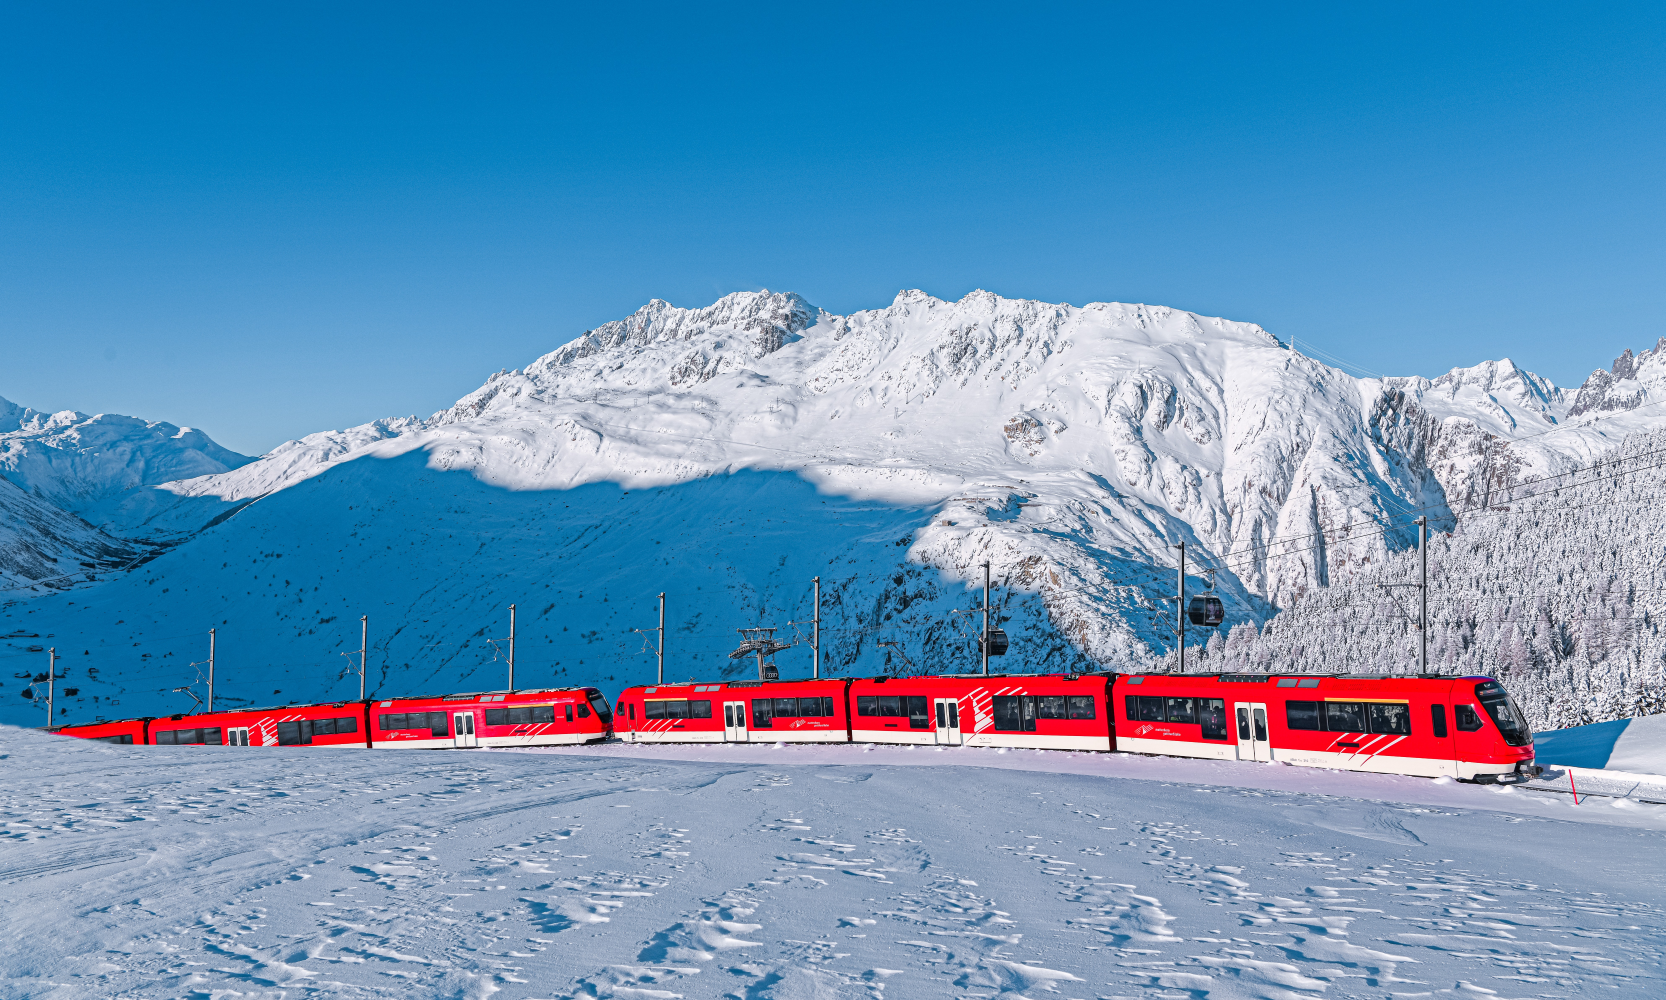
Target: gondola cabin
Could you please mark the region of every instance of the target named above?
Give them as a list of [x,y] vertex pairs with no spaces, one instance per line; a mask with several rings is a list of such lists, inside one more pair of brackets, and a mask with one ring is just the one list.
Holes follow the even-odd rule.
[[370,703],[370,734],[373,747],[425,749],[457,747],[571,745],[603,740],[612,734],[613,710],[597,688],[581,688],[460,694],[435,697],[380,699]]
[[749,681],[642,686],[624,689],[618,700],[616,725],[620,736],[629,742],[847,742],[850,738],[846,699],[847,680],[791,680],[783,681]]

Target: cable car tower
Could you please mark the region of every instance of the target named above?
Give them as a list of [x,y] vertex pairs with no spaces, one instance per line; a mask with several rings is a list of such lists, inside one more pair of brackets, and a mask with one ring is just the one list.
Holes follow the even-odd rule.
[[785,649],[791,648],[791,644],[780,643],[774,639],[775,627],[759,627],[737,629],[743,639],[735,651],[729,654],[729,659],[739,659],[755,654],[758,659],[758,680],[779,680],[778,667],[772,662],[766,662],[765,658]]
[[1185,591],[1186,542],[1173,546],[1179,550],[1177,593],[1175,598],[1178,642],[1178,673],[1185,673],[1185,629],[1188,618],[1195,625],[1207,627],[1218,627],[1224,619],[1224,605],[1219,596],[1214,593],[1215,579],[1215,569],[1207,569],[1210,581],[1209,586],[1204,594],[1194,595],[1188,603]]

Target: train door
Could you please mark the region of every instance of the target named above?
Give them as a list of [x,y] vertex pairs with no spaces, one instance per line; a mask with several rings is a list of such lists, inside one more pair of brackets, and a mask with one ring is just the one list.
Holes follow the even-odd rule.
[[724,702],[725,742],[747,742],[749,737],[746,716],[746,703],[742,701]]
[[1266,705],[1261,703],[1236,703],[1235,709],[1238,743],[1238,756],[1240,760],[1268,761],[1272,759],[1269,738]]
[[936,740],[939,745],[960,745],[962,742],[958,709],[958,699],[935,699]]
[[472,711],[465,711],[453,713],[454,733],[454,746],[460,748],[477,747],[478,743],[475,731],[474,718]]
[[250,746],[249,731],[247,727],[242,728],[229,728],[227,731],[227,745],[236,746]]

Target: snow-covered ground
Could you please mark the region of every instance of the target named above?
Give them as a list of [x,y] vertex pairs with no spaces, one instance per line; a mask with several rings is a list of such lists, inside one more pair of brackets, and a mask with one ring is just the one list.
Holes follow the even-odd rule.
[[602,747],[551,752],[353,751],[114,747],[0,727],[3,914],[0,997],[608,996],[748,998],[1002,996],[1221,998],[1661,996],[1666,893],[1658,860],[1666,809],[1395,777],[1113,755],[850,747]]

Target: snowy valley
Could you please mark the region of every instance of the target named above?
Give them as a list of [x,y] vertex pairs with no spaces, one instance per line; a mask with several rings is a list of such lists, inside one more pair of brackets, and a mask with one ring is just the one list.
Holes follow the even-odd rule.
[[834,746],[601,747],[535,752],[115,747],[0,728],[0,755],[12,776],[0,796],[7,884],[0,997],[281,997],[730,998],[1039,997],[1299,1000],[1394,996],[1514,998],[1659,995],[1663,938],[1658,866],[1649,861],[1666,827],[1666,806],[1568,796],[1242,762],[1196,762],[1119,755]]
[[[38,726],[44,713],[20,692],[54,646],[66,674],[60,719],[185,711],[217,629],[217,702],[230,706],[354,696],[360,615],[369,616],[369,689],[389,695],[501,686],[510,603],[517,604],[519,683],[593,683],[608,691],[653,675],[638,628],[653,626],[657,593],[668,595],[667,676],[732,676],[735,628],[770,624],[787,640],[807,638],[812,576],[822,578],[823,664],[834,673],[968,670],[976,661],[970,616],[987,559],[1014,649],[1000,667],[1021,671],[1154,667],[1173,649],[1174,544],[1188,544],[1189,591],[1215,582],[1231,610],[1209,662],[1413,670],[1404,621],[1369,625],[1334,652],[1316,652],[1342,620],[1320,612],[1377,581],[1404,581],[1415,513],[1426,512],[1439,533],[1436,587],[1515,585],[1521,567],[1497,561],[1498,574],[1457,558],[1470,513],[1506,502],[1511,485],[1585,469],[1632,433],[1661,426],[1662,351],[1629,354],[1572,393],[1502,360],[1424,378],[1359,379],[1295,351],[1259,327],[1154,306],[1096,303],[1080,308],[974,293],[955,303],[905,291],[889,307],[836,317],[789,293],[734,293],[700,310],[655,301],[516,370],[500,372],[448,410],[309,435],[251,461],[168,424],[9,409],[0,436],[6,540],[2,720]],[[1441,651],[1438,663],[1539,669],[1550,695],[1523,697],[1545,723],[1561,677],[1610,669],[1559,639],[1560,658]],[[1655,647],[1621,636],[1632,663],[1623,681],[1602,681],[1567,722],[1610,718],[1659,660]],[[1559,536],[1566,561],[1597,558],[1581,534],[1591,521]],[[779,656],[784,677],[809,673],[803,644]],[[1609,587],[1637,568],[1619,555],[1604,565]]]

